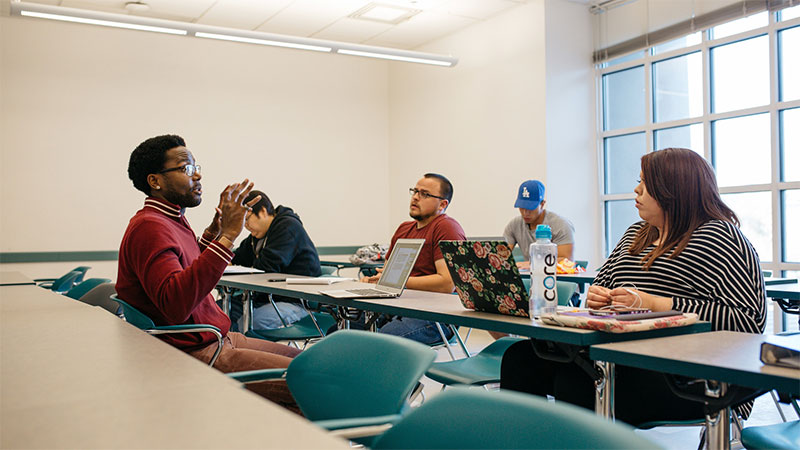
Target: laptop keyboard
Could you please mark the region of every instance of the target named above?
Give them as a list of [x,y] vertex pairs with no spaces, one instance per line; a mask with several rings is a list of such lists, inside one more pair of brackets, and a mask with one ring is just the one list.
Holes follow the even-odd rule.
[[351,289],[346,291],[357,295],[390,295],[387,292],[375,289],[367,288],[363,289]]

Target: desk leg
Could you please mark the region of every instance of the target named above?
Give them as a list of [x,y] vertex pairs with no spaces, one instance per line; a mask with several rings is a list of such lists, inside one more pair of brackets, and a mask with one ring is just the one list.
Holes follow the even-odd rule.
[[243,293],[243,334],[251,331],[252,323],[252,307],[251,292],[246,290]]
[[602,378],[595,382],[596,389],[595,408],[595,412],[603,417],[613,421],[615,413],[614,410],[614,396],[615,374],[615,364],[609,362],[597,361],[595,362],[597,369],[602,373]]
[[230,304],[232,293],[232,289],[228,287],[221,287],[222,295],[222,307],[223,311],[226,315],[230,316]]
[[[730,408],[725,408],[712,415],[706,415],[706,449],[711,450],[730,450]],[[727,383],[717,383],[713,381],[708,381],[706,385],[706,390],[705,394],[710,397],[718,398],[724,396],[727,390]]]
[[783,332],[786,330],[785,313],[778,303],[779,302],[772,301],[773,313],[773,328],[775,334]]

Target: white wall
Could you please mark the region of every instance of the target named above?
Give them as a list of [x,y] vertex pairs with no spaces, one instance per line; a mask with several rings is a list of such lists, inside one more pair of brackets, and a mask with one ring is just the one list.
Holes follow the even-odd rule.
[[454,199],[447,212],[460,222],[468,236],[501,236],[506,223],[518,213],[513,206],[519,182],[531,178],[546,179],[545,113],[544,2],[537,0],[424,46],[418,50],[441,53],[451,52],[460,58],[459,64],[450,70],[442,71],[414,65],[394,65],[390,73],[390,218],[395,223],[408,219],[408,190],[424,172],[439,172],[448,177],[454,185]]
[[596,130],[595,85],[593,68],[591,64],[592,44],[591,18],[585,5],[559,0],[546,0],[546,109],[547,183],[548,207],[572,220],[575,227],[575,240],[574,259],[589,260],[591,267],[598,267],[603,262],[600,245],[602,235],[599,211]]
[[61,251],[117,249],[129,217],[142,206],[143,195],[133,188],[125,173],[130,152],[142,140],[161,133],[180,133],[203,168],[204,203],[186,214],[197,232],[209,222],[219,192],[229,183],[249,176],[277,202],[298,210],[316,245],[347,245],[382,240],[388,231],[388,205],[384,202],[369,203],[369,221],[355,221],[354,213],[361,210],[365,191],[374,199],[387,198],[388,63],[366,59],[304,52],[15,17],[0,18],[0,251]]
[[593,158],[593,108],[589,18],[585,7],[561,1],[536,0],[427,45],[417,50],[458,55],[460,63],[451,69],[186,38],[29,19],[0,17],[0,212],[0,251],[115,250],[129,218],[141,205],[142,195],[133,189],[125,173],[130,152],[144,138],[167,132],[182,134],[204,170],[205,202],[187,215],[198,232],[210,218],[215,197],[225,184],[248,175],[278,202],[296,208],[317,245],[349,245],[387,241],[399,222],[408,220],[408,190],[425,171],[441,172],[453,181],[456,195],[448,212],[462,223],[468,236],[498,236],[517,211],[512,207],[520,181],[537,177],[548,185],[548,207],[572,219],[578,230],[577,258],[593,260],[590,228],[596,228],[596,171]]
[[597,186],[594,132],[594,81],[591,60],[592,43],[590,14],[585,6],[560,0],[537,0],[427,45],[419,50],[459,55],[460,62],[454,69],[443,71],[412,65],[394,65],[390,72],[390,174],[391,222],[407,221],[408,189],[425,171],[441,172],[454,183],[455,196],[448,212],[462,224],[468,236],[501,236],[506,223],[519,212],[513,207],[519,183],[528,179],[541,179],[547,186],[547,208],[569,218],[576,226],[575,258],[600,262],[595,248],[597,229]]

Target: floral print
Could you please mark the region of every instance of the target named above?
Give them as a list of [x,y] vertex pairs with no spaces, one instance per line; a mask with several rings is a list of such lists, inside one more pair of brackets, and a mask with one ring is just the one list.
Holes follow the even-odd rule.
[[667,317],[637,320],[639,321],[623,321],[612,318],[599,318],[592,316],[585,312],[577,312],[571,313],[552,314],[545,314],[541,316],[542,322],[549,325],[553,325],[601,331],[615,333],[620,333],[638,331],[643,331],[664,328],[689,325],[698,321],[698,315],[693,313],[685,313],[678,315]]
[[511,250],[504,241],[440,241],[439,245],[456,287],[456,292],[465,308],[480,311],[525,317],[529,316],[528,294],[525,289],[513,258]]

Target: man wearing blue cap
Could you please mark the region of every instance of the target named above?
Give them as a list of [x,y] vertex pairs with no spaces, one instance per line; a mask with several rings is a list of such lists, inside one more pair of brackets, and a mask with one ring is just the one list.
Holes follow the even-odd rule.
[[506,227],[503,234],[509,246],[513,249],[515,244],[519,244],[525,260],[516,264],[521,268],[530,268],[530,258],[529,251],[530,245],[535,241],[534,234],[537,225],[542,224],[549,225],[552,231],[552,242],[556,244],[558,249],[558,259],[573,259],[574,227],[570,221],[550,211],[545,211],[545,187],[539,180],[529,180],[522,183],[519,188],[517,199],[514,206],[519,209],[520,215],[511,220]]

